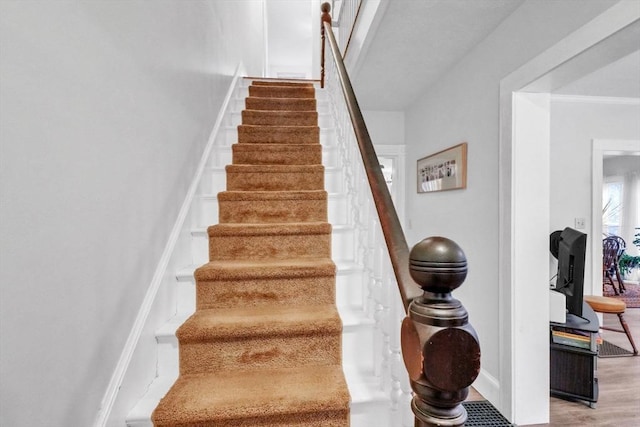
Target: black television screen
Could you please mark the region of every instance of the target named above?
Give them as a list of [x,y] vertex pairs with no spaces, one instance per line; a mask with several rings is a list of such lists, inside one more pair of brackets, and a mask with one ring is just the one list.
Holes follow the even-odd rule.
[[582,318],[585,259],[586,251],[587,235],[567,226],[564,230],[553,232],[550,237],[550,248],[551,252],[558,261],[558,270],[555,290],[562,293],[566,296],[566,308],[568,312]]

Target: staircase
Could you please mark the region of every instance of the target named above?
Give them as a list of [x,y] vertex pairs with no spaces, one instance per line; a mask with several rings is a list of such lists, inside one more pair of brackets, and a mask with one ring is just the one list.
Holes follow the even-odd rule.
[[[127,419],[128,426],[151,426],[150,411],[169,388],[152,415],[155,426],[275,426],[296,425],[331,426],[388,425],[388,398],[379,389],[373,366],[372,321],[363,316],[362,278],[358,267],[351,264],[353,232],[344,220],[346,213],[340,193],[340,170],[329,166],[336,154],[320,143],[316,94],[313,84],[255,80],[248,89],[234,143],[230,148],[232,163],[225,168],[226,191],[199,197],[205,213],[218,207],[218,223],[205,231],[193,230],[195,246],[208,240],[209,259],[194,259],[201,267],[180,272],[177,277],[188,283],[195,278],[195,310],[183,303],[182,312],[158,332],[159,353],[158,378]],[[201,223],[205,214],[193,221]],[[179,359],[175,346],[179,341]],[[325,191],[326,175],[329,192]],[[224,146],[216,154],[224,154]],[[338,304],[336,308],[336,279]]]

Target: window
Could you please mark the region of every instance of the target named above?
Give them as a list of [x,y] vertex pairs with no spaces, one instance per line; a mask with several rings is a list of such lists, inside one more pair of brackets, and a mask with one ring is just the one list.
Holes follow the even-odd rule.
[[621,230],[623,210],[623,196],[624,184],[623,177],[608,177],[603,184],[603,203],[602,214],[603,236],[616,235],[620,235],[622,230]]

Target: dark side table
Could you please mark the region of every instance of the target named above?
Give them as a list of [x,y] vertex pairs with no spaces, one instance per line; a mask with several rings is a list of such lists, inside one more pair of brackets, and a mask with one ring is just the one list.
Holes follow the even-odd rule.
[[[565,323],[550,322],[550,390],[552,395],[569,400],[581,400],[587,402],[591,408],[595,408],[598,397],[597,358],[597,339],[599,328],[599,322],[596,314],[587,303],[583,303],[583,313],[581,318],[572,314],[567,314]],[[551,334],[553,330],[565,332],[575,332],[586,335],[588,349],[579,346],[554,342]]]

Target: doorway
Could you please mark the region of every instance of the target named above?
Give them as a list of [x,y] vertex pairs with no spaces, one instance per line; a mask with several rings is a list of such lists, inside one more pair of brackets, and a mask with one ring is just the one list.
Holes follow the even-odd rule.
[[[603,228],[603,217],[602,213],[603,205],[603,186],[604,168],[603,168],[605,156],[613,154],[620,156],[625,155],[637,157],[639,165],[640,163],[640,140],[622,140],[594,139],[592,149],[592,168],[593,172],[592,189],[592,196],[593,208],[592,217],[593,217],[591,234],[594,238],[592,240],[593,278],[593,295],[602,295],[602,286],[594,279],[602,276],[600,259],[602,259],[602,248],[601,239],[595,239],[596,236],[601,236]],[[633,243],[628,242],[628,245]]]
[[[548,422],[549,407],[548,292],[544,284],[539,283],[541,271],[548,272],[549,199],[540,196],[548,191],[548,182],[530,173],[532,163],[541,169],[540,176],[549,168],[550,136],[544,129],[550,125],[550,93],[637,49],[636,36],[640,21],[639,12],[625,3],[619,3],[598,17],[598,22],[589,23],[514,72],[500,82],[500,255],[501,261],[499,279],[500,299],[500,386],[499,409],[515,424],[532,424]],[[540,131],[535,142],[538,146],[532,147],[528,130],[535,132]],[[543,247],[542,238],[548,243]]]

